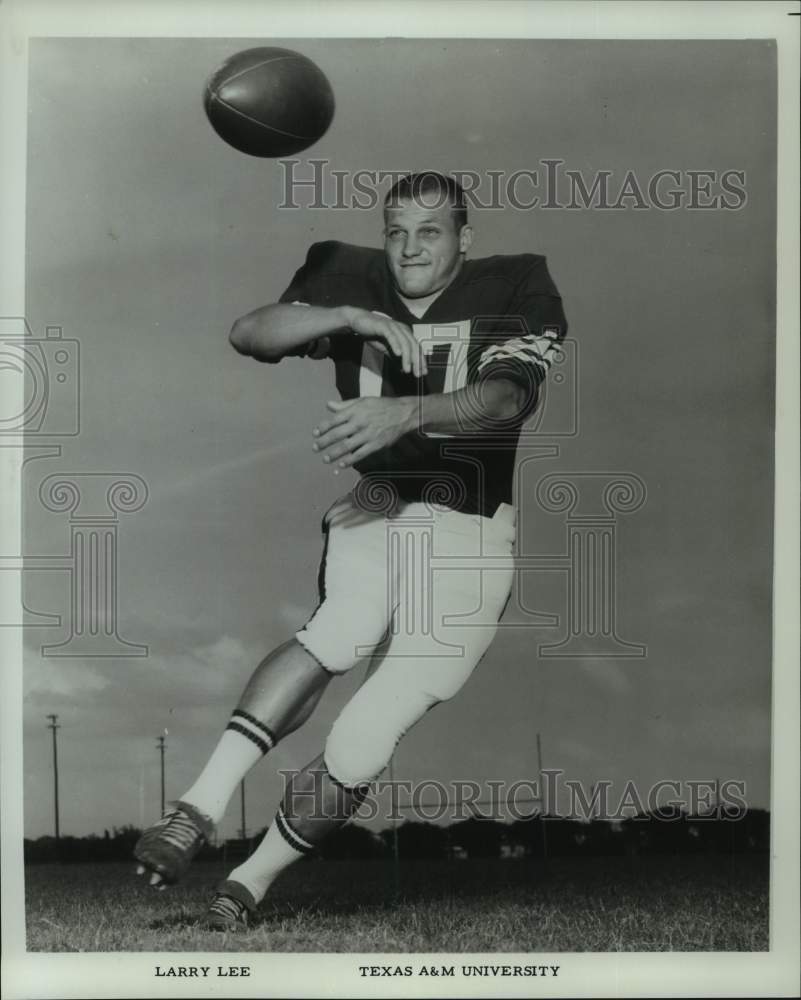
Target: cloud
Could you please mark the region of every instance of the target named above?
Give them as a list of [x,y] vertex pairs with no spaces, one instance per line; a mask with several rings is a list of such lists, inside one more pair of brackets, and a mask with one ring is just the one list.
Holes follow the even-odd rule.
[[235,636],[223,635],[213,641],[163,655],[156,654],[140,659],[83,661],[45,660],[29,655],[24,670],[25,707],[30,712],[51,711],[64,712],[64,724],[83,725],[95,734],[111,729],[115,734],[159,731],[174,718],[189,727],[202,720],[219,721],[233,705],[244,683],[264,652],[248,646]]
[[624,669],[620,666],[607,660],[593,659],[580,661],[580,669],[599,686],[621,695],[630,693],[632,687],[631,682]]
[[95,668],[88,664],[61,659],[34,659],[28,656],[23,672],[23,695],[25,699],[44,697],[74,697],[82,693],[102,691],[110,682],[109,678],[105,677]]

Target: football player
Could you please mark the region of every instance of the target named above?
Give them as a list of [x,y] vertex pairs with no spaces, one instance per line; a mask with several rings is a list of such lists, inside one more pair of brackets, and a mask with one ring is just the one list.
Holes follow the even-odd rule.
[[339,400],[327,403],[327,416],[312,429],[311,448],[338,473],[353,467],[361,478],[324,515],[319,605],[303,627],[258,664],[220,740],[196,781],[135,846],[139,869],[159,888],[178,880],[221,819],[237,784],[261,757],[308,719],[330,680],[367,659],[367,679],[338,715],[321,753],[289,783],[274,820],[255,852],[218,887],[207,917],[211,927],[244,927],[276,876],[294,860],[314,851],[326,836],[353,815],[371,782],[384,770],[399,740],[426,712],[458,693],[490,645],[512,588],[515,523],[511,486],[520,427],[536,407],[539,387],[567,329],[561,301],[542,256],[527,254],[468,259],[472,238],[463,191],[452,178],[427,171],[400,179],[384,200],[384,251],[332,242],[314,244],[280,300],[236,321],[230,343],[243,355],[271,365],[288,356],[333,360]]

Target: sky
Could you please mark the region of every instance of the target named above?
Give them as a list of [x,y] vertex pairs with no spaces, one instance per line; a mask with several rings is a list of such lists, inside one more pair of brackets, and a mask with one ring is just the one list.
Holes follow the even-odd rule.
[[[620,638],[646,646],[644,658],[544,659],[536,649],[564,636],[565,582],[562,573],[526,573],[491,651],[457,698],[422,719],[395,752],[394,774],[412,780],[517,780],[536,776],[538,732],[544,764],[584,783],[633,781],[644,795],[655,781],[717,778],[745,781],[750,805],[769,806],[775,237],[775,53],[768,42],[271,40],[301,50],[326,71],[337,98],[336,116],[327,136],[297,159],[328,158],[333,169],[521,170],[558,158],[570,169],[649,177],[659,170],[743,170],[749,199],[739,211],[488,210],[475,212],[473,257],[525,252],[545,253],[576,342],[578,435],[533,438],[521,459],[542,443],[559,444],[558,456],[526,462],[519,477],[520,551],[527,556],[565,552],[565,514],[545,512],[536,500],[536,482],[549,473],[630,473],[646,484],[647,501],[617,524],[617,621]],[[119,521],[119,632],[149,649],[146,658],[43,658],[40,646],[66,638],[63,628],[30,628],[25,638],[25,835],[53,832],[51,746],[45,715],[58,712],[62,832],[80,835],[155,818],[159,797],[158,736],[167,730],[167,795],[179,796],[203,765],[255,663],[303,623],[315,605],[320,515],[347,486],[310,452],[310,431],[334,393],[331,364],[292,359],[266,367],[235,355],[226,338],[233,319],[279,296],[315,239],[380,246],[380,212],[280,208],[284,178],[279,163],[238,154],[214,135],[202,110],[203,82],[219,63],[253,39],[45,39],[31,42],[27,196],[27,318],[35,334],[54,324],[80,343],[80,435],[62,441],[61,457],[28,462],[25,484],[25,552],[59,556],[70,550],[68,519],[44,509],[37,493],[45,475],[73,472],[133,472],[148,484],[147,504]],[[318,753],[337,713],[364,674],[361,667],[330,687],[310,723],[278,747],[247,779],[248,828],[266,825],[281,794],[276,771],[301,766]],[[36,571],[26,578],[27,607],[66,617],[70,596],[63,571]],[[560,615],[562,625],[533,628],[524,607]],[[232,836],[240,821],[234,800],[219,833]]]

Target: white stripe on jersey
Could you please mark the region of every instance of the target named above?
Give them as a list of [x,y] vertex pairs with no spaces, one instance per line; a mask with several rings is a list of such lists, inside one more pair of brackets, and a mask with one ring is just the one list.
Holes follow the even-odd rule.
[[[471,322],[468,320],[445,324],[413,324],[412,331],[415,338],[423,347],[424,354],[430,355],[438,345],[446,345],[450,347],[446,364],[443,392],[452,392],[465,386],[467,379],[467,353],[470,341]],[[359,377],[359,397],[372,396],[381,396],[381,390],[383,359],[389,350],[381,343],[375,343],[364,340],[362,346]]]
[[477,367],[478,373],[490,363],[507,359],[516,359],[526,364],[531,364],[535,366],[545,375],[549,369],[554,355],[558,347],[558,335],[554,333],[537,338],[534,334],[528,334],[522,337],[509,339],[503,343],[489,346],[482,354]]
[[363,341],[362,347],[359,378],[359,397],[381,397],[383,362],[386,352],[369,341]]
[[466,348],[469,343],[471,330],[471,320],[464,320],[450,323],[415,323],[412,327],[413,334],[418,343],[422,344],[426,355],[431,354],[437,346],[457,344]]
[[[442,393],[454,392],[466,386],[468,372],[467,355],[470,344],[471,320],[464,320],[447,324],[415,324],[412,328],[415,338],[424,345],[424,353],[429,354],[439,345],[446,345],[450,347],[447,358]],[[457,435],[438,432],[428,431],[425,435],[430,438],[449,438]]]

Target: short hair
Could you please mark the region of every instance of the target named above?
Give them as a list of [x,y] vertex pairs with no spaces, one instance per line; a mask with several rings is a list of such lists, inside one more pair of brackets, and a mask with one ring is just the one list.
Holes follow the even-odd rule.
[[454,178],[430,170],[406,175],[397,181],[388,192],[384,202],[384,210],[397,207],[402,200],[422,201],[422,196],[434,192],[439,196],[434,208],[450,203],[455,226],[458,231],[467,223],[467,204],[463,188]]

